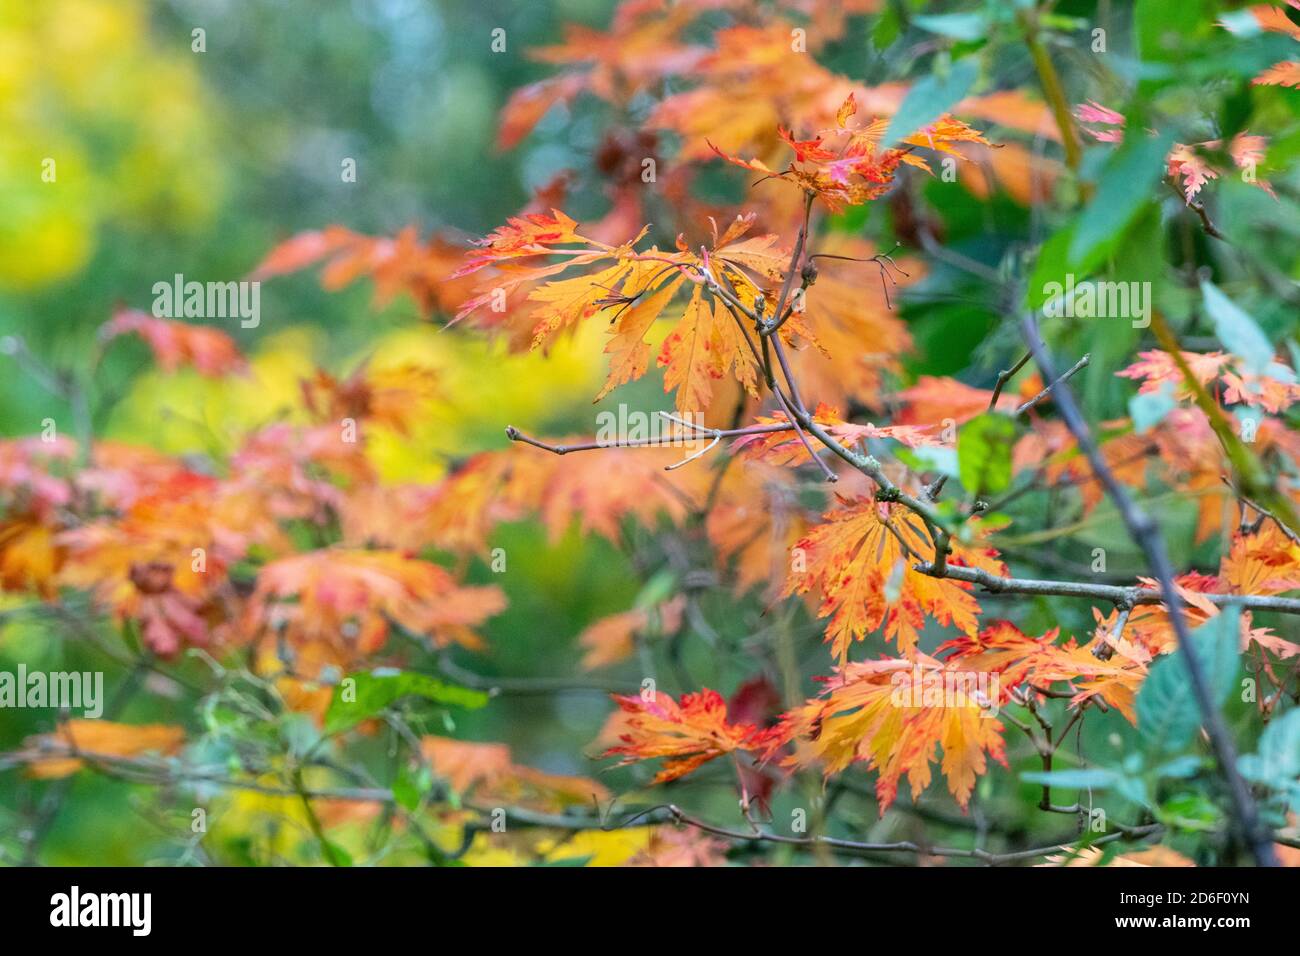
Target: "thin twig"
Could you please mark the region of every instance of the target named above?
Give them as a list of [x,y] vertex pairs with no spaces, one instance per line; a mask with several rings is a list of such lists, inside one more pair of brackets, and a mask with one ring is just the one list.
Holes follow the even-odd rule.
[[1016,375],[1031,358],[1031,354],[1026,352],[1011,368],[999,371],[988,406],[989,412],[994,410],[1003,390],[1009,379]]
[[1047,398],[1054,388],[1070,379],[1079,371],[1090,363],[1090,354],[1085,354],[1078,362],[1058,378],[1049,384],[1036,395],[1018,407],[1015,412],[1016,417],[1023,415]]
[[[949,565],[946,570],[946,577],[978,585],[991,592],[998,593],[1067,597],[1092,599],[1112,604],[1118,607],[1168,603],[1164,593],[1157,589],[1138,586],[1126,587],[1099,583],[1019,578],[998,576],[979,568]],[[1197,597],[1219,606],[1237,606],[1247,609],[1300,615],[1300,598],[1198,592]],[[914,567],[920,573],[936,576],[932,567],[923,563]]]

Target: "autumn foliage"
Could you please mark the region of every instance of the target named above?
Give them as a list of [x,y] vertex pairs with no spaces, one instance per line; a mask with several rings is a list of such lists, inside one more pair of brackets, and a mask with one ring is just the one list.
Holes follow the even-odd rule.
[[[812,853],[822,833],[854,836],[938,804],[995,817],[1017,799],[1045,817],[1003,844],[1021,851],[1081,820],[1076,849],[1107,863],[1121,840],[1172,847],[1203,862],[1232,862],[1295,841],[1294,801],[1259,740],[1296,742],[1300,545],[1295,325],[1259,324],[1244,308],[1256,264],[1216,259],[1234,224],[1213,224],[1217,193],[1247,172],[1248,202],[1295,203],[1294,168],[1262,174],[1294,103],[1256,112],[1261,129],[1188,137],[1170,107],[1127,116],[1122,85],[1066,100],[1048,53],[1012,85],[980,51],[1042,44],[1038,15],[984,23],[978,44],[914,23],[938,54],[922,69],[867,81],[826,65],[862,24],[887,24],[887,5],[872,2],[686,3],[627,0],[604,29],[573,25],[557,44],[527,51],[545,77],[516,91],[501,109],[496,148],[519,149],[550,111],[598,106],[607,126],[591,178],[603,215],[560,178],[480,237],[458,227],[370,236],[332,223],[284,239],[249,274],[270,286],[311,270],[330,293],[369,282],[376,311],[404,301],[448,334],[490,342],[504,356],[551,351],[594,334],[603,345],[595,403],[666,396],[650,413],[676,440],[633,434],[597,441],[591,427],[539,437],[503,421],[497,448],[452,451],[437,481],[392,481],[375,463],[376,442],[411,442],[430,409],[494,403],[488,376],[467,396],[417,360],[321,368],[302,379],[292,402],[210,455],[174,455],[72,429],[0,440],[0,584],[147,674],[201,659],[202,707],[162,724],[68,719],[23,742],[13,763],[38,780],[98,770],[170,787],[195,770],[322,798],[302,801],[323,861],[344,862],[348,823],[390,819],[412,853],[440,863],[473,845],[488,863],[552,854],[558,845],[483,824],[491,810],[566,817],[581,832],[650,805],[647,843],[609,862],[726,863],[727,842],[694,825],[693,786],[716,786],[740,801],[740,827],[786,833],[783,798],[828,808],[796,846]],[[580,687],[608,686],[608,720],[570,775],[527,765],[504,743],[458,739],[458,718],[515,685],[474,674],[493,659],[492,622],[513,612],[496,552],[519,523],[536,523],[557,555],[572,554],[574,536],[626,555],[642,579],[636,602],[573,629]],[[101,325],[100,355],[139,339],[161,372],[232,381],[255,373],[237,333],[123,307]],[[1146,327],[1120,318],[1036,319],[1044,277],[1140,279],[1167,271]],[[917,340],[925,312],[951,288],[990,300],[988,327],[947,371],[925,371],[925,351],[967,334],[955,326]],[[947,202],[980,217],[1033,216],[1034,232],[986,261],[945,242]],[[1227,765],[1185,676],[1184,623],[1229,721],[1242,763]],[[1112,485],[1127,489],[1174,542],[1169,582],[1125,530]],[[349,755],[381,738],[397,757],[370,783],[385,799],[332,800],[349,783]],[[1293,96],[1300,72],[1286,60],[1239,81],[1252,96]],[[1262,5],[1248,9],[1261,31],[1300,40],[1293,13]],[[1181,238],[1176,266],[1144,246],[1162,215]],[[1114,237],[1088,243],[1089,203],[1115,202]],[[1131,157],[1155,149],[1133,200],[1113,198]],[[870,814],[840,822],[829,796],[861,786]],[[732,661],[710,670],[727,695],[690,677],[702,656]],[[1087,321],[1124,326],[1117,339],[1085,337]],[[1227,44],[1244,28],[1241,17],[1212,26]],[[1124,826],[1092,827],[1094,800]],[[1070,413],[1076,393],[1089,396],[1082,428]],[[1189,712],[1187,738],[1161,721]],[[1043,346],[1059,366],[1019,357]],[[1159,502],[1179,504],[1176,528]]]

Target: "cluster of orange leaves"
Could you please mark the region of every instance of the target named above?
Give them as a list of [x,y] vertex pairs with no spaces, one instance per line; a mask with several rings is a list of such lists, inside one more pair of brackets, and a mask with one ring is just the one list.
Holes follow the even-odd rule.
[[[367,428],[403,430],[438,390],[425,369],[357,370],[342,380],[323,371],[302,385],[301,422],[280,422],[251,433],[216,478],[148,449],[25,440],[0,443],[0,585],[54,599],[60,587],[82,588],[162,655],[190,646],[231,647],[285,641],[319,669],[401,658],[393,632],[480,649],[477,629],[505,605],[498,588],[465,586],[431,555],[481,555],[497,524],[537,515],[555,539],[574,525],[618,543],[624,521],[689,530],[704,512],[703,534],[736,591],[763,586],[771,598],[817,593],[834,666],[823,693],[775,719],[753,714],[733,720],[717,692],[619,697],[609,756],[666,761],[654,782],[670,782],[721,756],[839,772],[857,762],[875,771],[882,811],[904,777],[919,794],[936,762],[963,808],[988,761],[1005,762],[1002,722],[980,714],[1034,688],[1068,685],[1076,707],[1095,699],[1133,719],[1133,700],[1152,658],[1173,648],[1161,605],[1138,606],[1119,636],[1115,614],[1102,616],[1086,644],[1053,631],[1034,638],[1006,621],[985,622],[972,586],[915,569],[935,545],[915,514],[860,487],[839,497],[818,521],[798,504],[795,470],[809,458],[782,414],[757,412],[762,372],[721,289],[751,312],[775,305],[792,250],[778,238],[798,221],[806,195],[835,211],[883,196],[904,165],[929,170],[918,149],[981,160],[1018,201],[1029,202],[1025,183],[1051,183],[1057,168],[1013,142],[996,149],[961,117],[989,120],[1017,133],[1055,137],[1042,104],[1012,89],[972,98],[896,145],[880,142],[907,89],[901,83],[864,88],[791,51],[790,13],[812,16],[817,43],[835,37],[843,15],[875,5],[787,0],[763,19],[718,30],[710,48],[686,39],[702,8],[741,7],[739,0],[696,5],[641,0],[621,5],[609,32],[579,28],[535,56],[563,71],[514,95],[502,113],[501,146],[518,144],[553,105],[587,94],[620,105],[686,71],[697,82],[660,98],[646,126],[683,144],[662,188],[685,212],[712,212],[688,196],[694,168],[717,157],[796,188],[763,188],[749,213],[694,216],[700,234],[648,246],[640,189],[622,180],[610,183],[611,215],[587,229],[558,209],[561,183],[470,248],[446,236],[368,237],[337,226],[293,237],[268,255],[253,276],[268,279],[320,264],[329,290],[369,276],[379,306],[405,291],[420,307],[504,336],[513,349],[544,348],[597,316],[608,321],[610,372],[596,399],[647,374],[653,358],[680,412],[707,411],[721,394],[750,397],[753,424],[772,429],[735,440],[730,450],[745,462],[718,480],[702,466],[664,474],[681,449],[611,449],[575,456],[489,452],[473,456],[436,485],[382,485],[364,455]],[[912,344],[906,328],[849,266],[827,262],[801,308],[776,333],[791,350],[795,376],[822,401],[814,417],[845,449],[888,440],[914,447],[937,443],[937,423],[967,420],[990,407],[990,392],[927,376],[895,397],[892,425],[849,423],[836,408],[886,410],[880,385]],[[1183,405],[1146,435],[1112,422],[1102,452],[1122,480],[1140,486],[1154,470],[1171,486],[1199,494],[1198,541],[1223,530],[1231,492],[1222,486],[1223,454],[1167,354],[1151,351],[1121,374],[1151,391],[1172,380]],[[426,738],[423,756],[460,791],[522,806],[587,801],[604,788],[516,766],[505,747]],[[1178,582],[1198,622],[1219,613],[1197,593],[1273,594],[1300,586],[1300,549],[1267,523],[1248,533],[1234,532],[1217,576],[1187,575]],[[1300,459],[1296,436],[1277,417],[1300,397],[1295,382],[1249,374],[1220,353],[1186,355],[1203,384],[1222,384],[1222,400],[1263,410],[1256,450]],[[188,365],[207,375],[237,374],[245,364],[225,333],[129,312],[113,317],[102,336],[140,335],[166,370]],[[1103,493],[1062,425],[1037,418],[1034,427],[1015,445],[1014,474],[1075,490],[1085,519]],[[587,667],[604,667],[631,656],[638,634],[682,626],[681,599],[600,621],[583,635]],[[972,537],[954,542],[950,563],[1005,575],[994,523],[971,522]],[[1168,167],[1189,201],[1219,172],[1205,157],[1222,143],[1175,146]],[[998,675],[998,689],[961,706],[925,695],[971,671]],[[1242,645],[1287,660],[1300,649],[1242,615]],[[1121,140],[1124,116],[1091,103],[1077,114],[1098,141]],[[176,746],[173,737],[120,731],[98,749],[125,754]],[[896,645],[898,657],[851,662],[852,645],[877,632]],[[1242,133],[1226,149],[1239,168],[1259,161],[1264,141]],[[866,241],[837,235],[819,248],[851,260],[871,257]],[[916,648],[929,621],[959,632],[931,656]],[[1294,85],[1294,64],[1278,64],[1257,81]],[[671,326],[656,353],[649,333],[673,305]],[[340,438],[341,418],[362,423],[360,442]],[[320,544],[304,552],[289,530],[307,529]],[[1263,28],[1296,34],[1280,21],[1255,10]],[[47,772],[67,773],[77,760],[68,751]],[[917,493],[920,477],[898,469],[897,481]],[[1005,395],[995,407],[1005,411],[1025,396]]]
[[[1300,27],[1290,19],[1283,8],[1267,4],[1259,4],[1248,8],[1248,12],[1254,19],[1259,29],[1268,32],[1281,33],[1300,43]],[[1251,81],[1256,85],[1271,85],[1287,87],[1300,87],[1300,60],[1283,60],[1269,67]],[[1285,0],[1288,6],[1300,12],[1300,0]]]
[[[1272,195],[1274,191],[1267,181],[1255,178],[1255,169],[1264,157],[1267,141],[1263,136],[1240,132],[1226,146],[1220,139],[1191,144],[1175,143],[1166,157],[1167,174],[1170,180],[1179,187],[1187,203],[1191,203],[1208,181],[1219,178],[1224,170],[1213,161],[1216,153],[1225,152],[1236,169],[1251,173],[1248,181]],[[1093,101],[1077,107],[1076,115],[1084,130],[1098,142],[1117,143],[1123,141],[1126,122],[1124,115]]]

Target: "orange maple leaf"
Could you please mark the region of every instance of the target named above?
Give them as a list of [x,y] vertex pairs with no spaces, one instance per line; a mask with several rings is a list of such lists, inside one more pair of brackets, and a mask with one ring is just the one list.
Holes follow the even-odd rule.
[[587,649],[580,666],[586,670],[607,666],[626,659],[636,651],[636,636],[647,631],[670,636],[680,628],[686,601],[685,595],[678,595],[653,607],[640,607],[604,617],[585,628],[578,638],[578,644]]
[[112,610],[117,621],[132,620],[139,622],[144,640],[154,651],[167,656],[178,652],[183,645],[208,646],[227,637],[232,596],[226,570],[244,556],[253,542],[274,547],[279,543],[280,530],[271,520],[264,501],[234,483],[224,483],[182,470],[135,500],[119,516],[102,518],[62,531],[55,540],[66,554],[58,582],[91,590],[98,601]]
[[[1248,181],[1274,196],[1274,191],[1268,182],[1253,175],[1256,167],[1262,160],[1267,141],[1264,137],[1242,131],[1226,145],[1219,139],[1194,144],[1174,143],[1166,157],[1167,175],[1180,189],[1189,205],[1206,183],[1219,177],[1223,170],[1212,161],[1213,154],[1225,153],[1236,168],[1252,172]],[[1076,108],[1075,114],[1084,131],[1100,142],[1119,143],[1124,140],[1126,117],[1097,103],[1091,101]]]
[[[973,387],[950,378],[923,375],[909,388],[898,393],[896,397],[904,407],[896,419],[902,424],[934,424],[950,419],[957,426],[989,410],[992,391]],[[995,410],[1012,413],[1020,402],[1016,395],[1005,392],[998,399]]]
[[155,318],[139,310],[121,309],[99,329],[100,340],[106,343],[122,335],[135,334],[145,341],[154,355],[154,359],[165,372],[171,373],[182,367],[190,367],[205,377],[215,378],[244,371],[246,364],[232,337],[219,329],[169,319]]
[[705,687],[699,693],[684,693],[679,703],[667,694],[653,692],[646,696],[613,696],[624,714],[620,737],[621,743],[606,750],[602,757],[618,755],[623,757],[620,766],[646,759],[667,758],[663,767],[652,782],[658,784],[678,779],[717,757],[739,751],[760,752],[768,743],[773,731],[748,724],[730,724],[727,720],[727,707],[721,695]]
[[[914,647],[927,615],[942,624],[953,624],[967,634],[977,631],[980,607],[967,583],[922,574],[912,566],[933,554],[934,545],[919,519],[905,507],[864,498],[850,501],[841,500],[841,506],[823,514],[824,523],[814,527],[796,546],[796,556],[802,558],[803,568],[796,566],[788,578],[784,594],[806,593],[816,585],[823,596],[817,615],[831,618],[826,629],[826,640],[832,644],[832,655],[842,666],[852,643],[884,625],[886,638],[895,640],[904,653]],[[950,561],[985,567],[994,573],[1005,573],[1005,566],[988,550],[955,545]]]
[[[515,218],[480,242],[457,275],[465,275],[494,264],[500,272],[491,289],[463,304],[458,319],[523,283],[533,284],[526,301],[536,304],[528,315],[532,348],[544,346],[557,335],[602,312],[612,311],[611,371],[596,400],[645,373],[651,353],[645,335],[689,278],[693,288],[683,312],[660,348],[657,364],[665,369],[665,391],[676,391],[676,408],[692,414],[706,409],[712,397],[712,381],[732,375],[753,394],[757,392],[758,364],[727,305],[705,289],[706,279],[734,292],[735,298],[751,311],[768,286],[781,282],[788,257],[773,235],[745,237],[756,216],[737,216],[720,236],[715,233],[713,249],[691,252],[680,237],[676,251],[635,250],[647,229],[616,248],[581,236],[575,221],[556,210],[549,215],[538,214]],[[600,264],[597,272],[561,278],[551,278],[573,267]],[[794,319],[780,333],[788,342],[796,332],[808,338],[810,332]],[[540,257],[561,260],[538,265],[520,261]]]
[[421,739],[421,752],[435,774],[446,780],[457,794],[471,796],[482,804],[506,805],[557,811],[573,805],[590,807],[593,801],[605,801],[611,796],[604,786],[585,777],[552,774],[514,763],[509,746],[504,744],[471,742],[436,736],[426,736]]
[[[823,403],[818,406],[812,418],[845,448],[850,448],[868,439],[893,439],[909,447],[938,444],[931,427],[922,425],[876,426],[870,423],[862,424],[849,423],[840,418],[838,410]],[[740,436],[733,444],[733,450],[749,460],[759,460],[776,465],[798,465],[811,460],[808,451],[792,429]],[[788,423],[789,419],[782,410],[770,416],[758,416],[755,420],[759,426],[774,426]]]
[[374,368],[364,363],[346,379],[339,380],[320,369],[313,376],[300,382],[304,404],[317,421],[337,423],[346,419],[372,422],[386,426],[403,435],[407,435],[429,403],[440,395],[437,375],[431,367],[408,362],[394,367]]
[[[1147,350],[1139,353],[1139,360],[1114,374],[1141,382],[1139,393],[1157,392],[1167,382],[1174,386],[1175,395],[1180,398],[1191,398],[1192,391],[1185,381],[1181,371],[1170,354],[1161,350]],[[1182,357],[1200,384],[1207,385],[1218,377],[1232,361],[1232,356],[1222,352],[1215,351],[1207,353],[1181,352]]]
[[262,567],[247,609],[248,629],[254,636],[283,633],[291,642],[323,642],[355,656],[371,655],[385,644],[391,622],[442,647],[453,642],[474,648],[482,644],[472,629],[504,608],[505,600],[499,588],[462,586],[441,566],[394,552],[332,548],[288,556]]
[[879,119],[855,129],[847,124],[857,109],[856,96],[851,92],[837,111],[835,127],[822,131],[810,139],[798,140],[785,127],[778,127],[778,137],[795,152],[795,160],[778,172],[759,159],[741,159],[708,143],[719,157],[763,176],[787,181],[820,198],[833,213],[848,205],[859,205],[883,195],[891,187],[898,165],[906,163],[929,171],[929,165],[912,151],[917,148],[926,148],[964,158],[951,145],[958,142],[989,144],[985,137],[962,121],[947,115],[901,139],[906,148],[880,148],[879,144],[889,124]]
[[1145,677],[1152,654],[1143,644],[1114,635],[1114,622],[1099,627],[1094,641],[1081,646],[1072,638],[1058,645],[1059,629],[1053,629],[1036,638],[1025,634],[1007,620],[994,622],[976,635],[966,635],[944,642],[935,653],[946,654],[945,665],[958,669],[999,674],[1000,701],[1005,702],[1013,690],[1024,685],[1045,690],[1055,683],[1067,683],[1075,693],[1070,703],[1077,705],[1092,697],[1099,697],[1122,712],[1131,722],[1135,722],[1134,704],[1137,691]]
[[[1283,8],[1265,4],[1261,4],[1248,8],[1259,29],[1269,32],[1280,33],[1289,36],[1294,40],[1300,41],[1300,27],[1291,20]],[[1268,68],[1252,80],[1252,85],[1278,85],[1288,87],[1300,87],[1300,61],[1281,61]],[[1300,0],[1284,0],[1293,9],[1300,10]],[[1229,29],[1235,29],[1226,21],[1219,21],[1219,25]]]
[[422,243],[414,226],[405,227],[393,237],[364,235],[335,224],[324,229],[296,234],[272,249],[252,273],[252,279],[260,280],[297,272],[323,262],[321,286],[331,292],[344,288],[363,276],[371,278],[375,285],[374,302],[377,308],[386,305],[400,292],[407,291],[425,316],[436,310],[452,312],[470,291],[470,284],[448,276],[464,256],[463,246],[437,235]]
[[991,715],[994,703],[981,688],[978,675],[949,668],[920,652],[911,657],[864,662],[851,662],[837,669],[823,697],[808,702],[785,715],[774,737],[773,750],[790,742],[795,750],[785,763],[797,767],[819,766],[827,777],[859,761],[880,773],[875,787],[882,815],[896,797],[900,780],[905,775],[915,799],[929,786],[936,748],[942,748],[941,768],[952,794],[963,810],[967,805],[977,777],[986,771],[988,757],[1006,766],[1002,724]]
[[64,722],[52,733],[33,736],[26,739],[23,744],[33,753],[27,767],[28,775],[40,779],[51,779],[69,776],[82,768],[86,762],[77,754],[109,758],[129,758],[152,752],[171,754],[179,750],[185,739],[184,729],[178,726],[159,724],[134,725],[98,719],[71,719]]

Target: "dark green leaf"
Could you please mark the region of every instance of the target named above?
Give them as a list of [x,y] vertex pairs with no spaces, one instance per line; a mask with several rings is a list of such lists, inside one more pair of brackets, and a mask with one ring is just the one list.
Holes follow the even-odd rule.
[[1083,262],[1102,248],[1116,245],[1144,207],[1152,201],[1155,188],[1165,174],[1165,158],[1172,144],[1172,136],[1167,133],[1153,137],[1141,128],[1129,130],[1122,145],[1108,160],[1101,173],[1095,194],[1078,219],[1070,242],[1068,258],[1071,264]]

